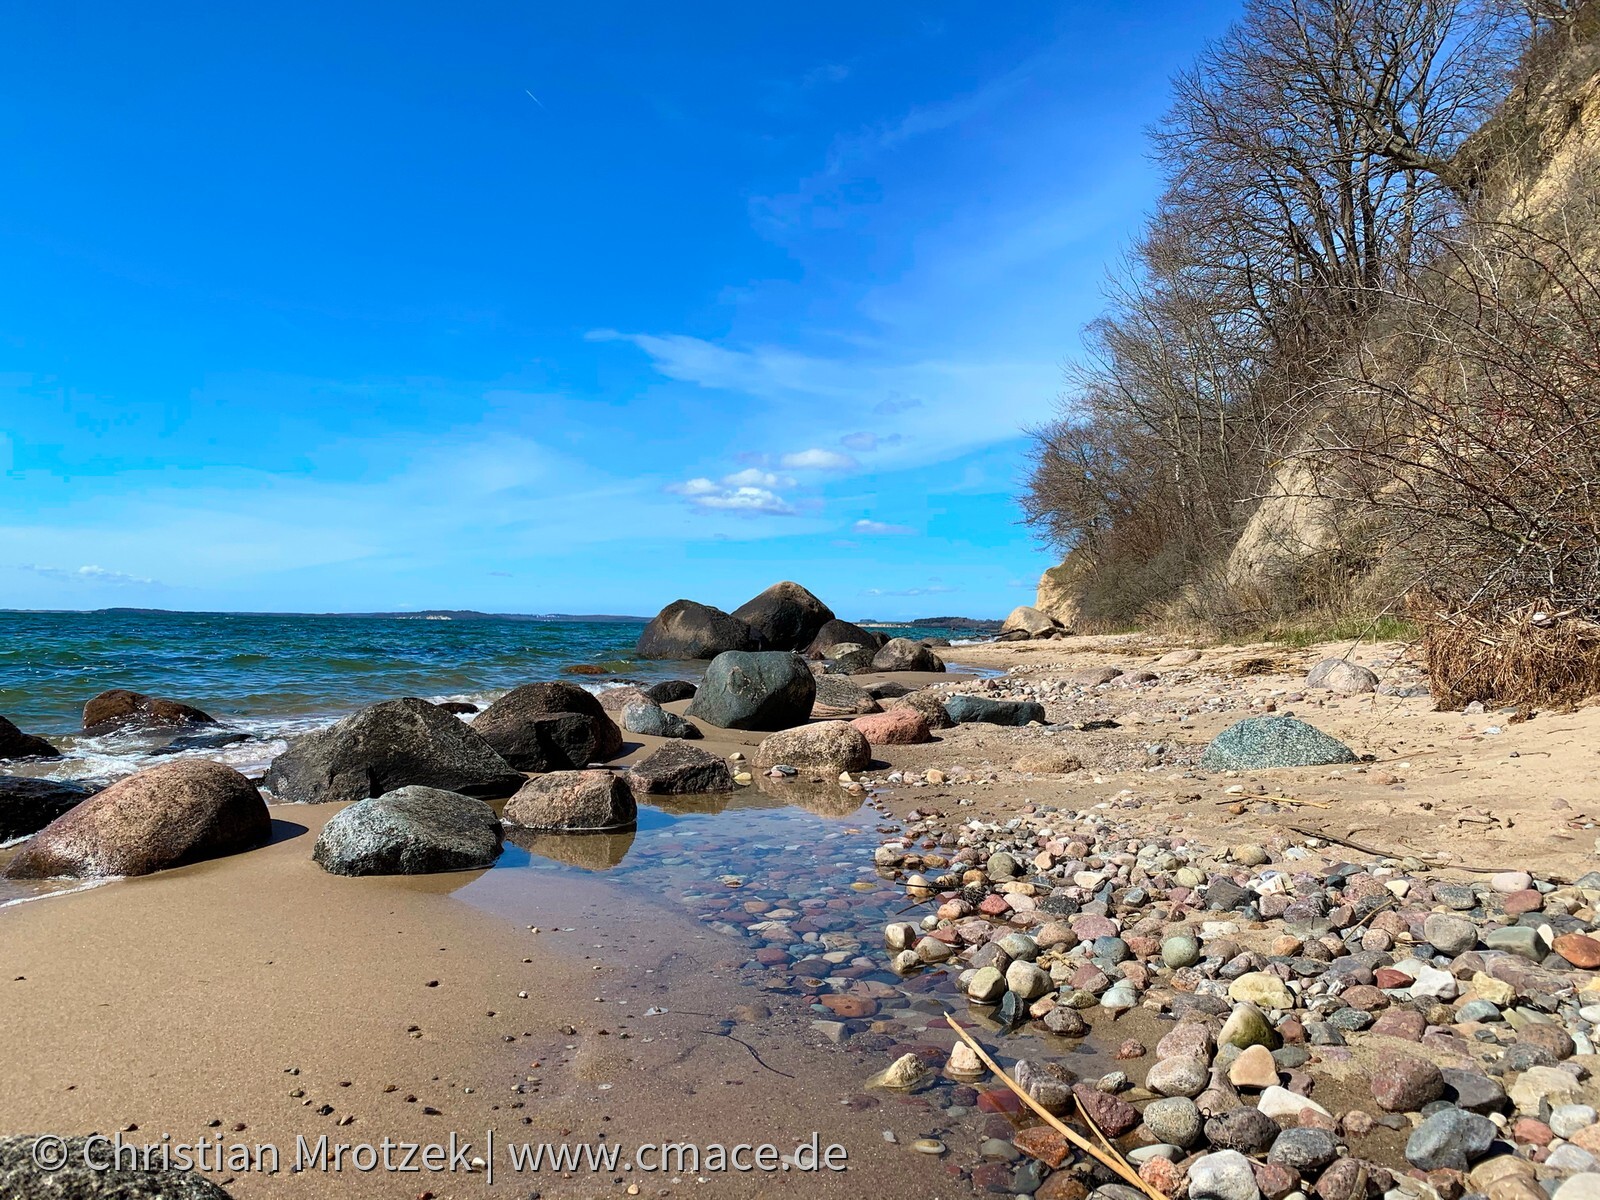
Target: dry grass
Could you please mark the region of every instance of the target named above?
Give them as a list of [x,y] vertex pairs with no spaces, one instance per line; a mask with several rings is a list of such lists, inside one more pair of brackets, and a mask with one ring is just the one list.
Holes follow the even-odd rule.
[[1566,613],[1554,612],[1550,606],[1529,605],[1497,618],[1473,612],[1436,615],[1425,623],[1424,646],[1433,695],[1440,709],[1459,709],[1474,701],[1500,706],[1571,707],[1600,692],[1600,625]]

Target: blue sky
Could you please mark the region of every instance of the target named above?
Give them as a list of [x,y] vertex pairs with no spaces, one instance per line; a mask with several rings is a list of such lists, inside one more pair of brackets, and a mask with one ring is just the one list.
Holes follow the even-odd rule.
[[652,611],[682,594],[730,607],[777,578],[799,579],[848,616],[999,615],[1028,600],[1049,557],[1017,522],[1026,426],[1046,419],[1103,281],[1157,188],[1140,133],[1165,107],[1167,78],[1234,17],[1234,5],[1066,4],[300,4],[8,5],[0,19],[9,54],[0,98],[0,606],[308,610],[470,607],[496,611]]

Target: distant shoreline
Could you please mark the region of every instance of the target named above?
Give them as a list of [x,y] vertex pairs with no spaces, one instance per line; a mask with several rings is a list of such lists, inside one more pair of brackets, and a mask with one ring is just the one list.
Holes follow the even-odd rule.
[[[0,608],[0,615],[163,615],[241,617],[296,617],[370,619],[440,619],[456,621],[490,620],[536,622],[636,623],[646,624],[653,618],[639,615],[547,613],[543,614],[493,613],[471,610],[425,609],[403,611],[367,612],[231,611],[189,610],[116,606],[96,609],[26,609]],[[924,617],[904,620],[865,619],[855,622],[865,628],[913,628],[932,627],[983,632],[1000,630],[1002,622],[996,619],[961,617]]]

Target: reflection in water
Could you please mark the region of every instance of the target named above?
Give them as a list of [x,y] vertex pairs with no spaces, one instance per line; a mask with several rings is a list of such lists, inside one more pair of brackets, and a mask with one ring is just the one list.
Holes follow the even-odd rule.
[[798,808],[823,817],[843,818],[854,815],[862,805],[861,794],[848,792],[833,784],[816,784],[795,779],[776,779],[763,775],[757,777],[752,785],[731,792],[670,796],[653,795],[647,798],[650,805],[672,815],[713,815],[732,811]]
[[589,871],[606,871],[620,864],[634,844],[636,829],[580,833],[557,833],[536,831],[509,825],[505,831],[506,840],[536,856]]

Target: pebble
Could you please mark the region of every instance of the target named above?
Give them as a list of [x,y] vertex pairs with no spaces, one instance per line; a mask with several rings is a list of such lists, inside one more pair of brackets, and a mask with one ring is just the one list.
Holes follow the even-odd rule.
[[1190,1165],[1187,1177],[1190,1200],[1259,1200],[1260,1194],[1249,1160],[1236,1150],[1225,1150],[1198,1157]]
[[1173,1096],[1152,1102],[1144,1108],[1143,1119],[1146,1130],[1157,1142],[1168,1143],[1178,1147],[1191,1147],[1200,1140],[1203,1128],[1203,1118],[1193,1100],[1182,1096]]
[[1485,1117],[1448,1105],[1424,1119],[1411,1135],[1405,1147],[1405,1158],[1413,1165],[1429,1171],[1445,1168],[1465,1172],[1472,1162],[1486,1153],[1497,1134],[1496,1126]]

